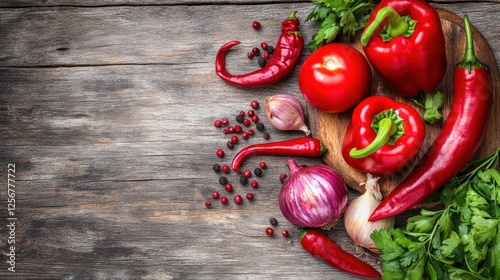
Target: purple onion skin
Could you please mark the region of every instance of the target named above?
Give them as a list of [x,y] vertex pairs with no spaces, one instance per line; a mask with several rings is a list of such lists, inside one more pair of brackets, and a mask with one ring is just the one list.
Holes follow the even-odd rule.
[[287,164],[290,169],[290,174],[280,190],[279,199],[279,203],[280,209],[285,218],[296,226],[310,228],[327,228],[334,224],[340,218],[347,208],[348,196],[348,191],[343,179],[336,170],[324,164],[320,164],[309,166],[298,166],[293,159],[288,159]]

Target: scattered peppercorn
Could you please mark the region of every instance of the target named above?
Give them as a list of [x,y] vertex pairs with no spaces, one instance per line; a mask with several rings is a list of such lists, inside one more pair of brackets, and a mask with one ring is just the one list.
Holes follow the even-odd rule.
[[263,56],[265,59],[269,59],[270,58],[270,54],[267,52],[266,51],[263,55]]
[[281,183],[283,184],[286,180],[287,179],[287,175],[285,174],[281,174],[279,178]]
[[251,125],[251,121],[248,119],[244,119],[243,121],[243,125],[247,127]]
[[250,108],[257,109],[258,109],[260,105],[259,102],[254,100],[255,101],[252,101],[250,105],[252,107]]
[[254,169],[254,173],[257,177],[261,177],[262,175],[262,170],[260,168],[256,168]]
[[255,56],[259,56],[260,54],[260,49],[256,47],[254,47],[253,49],[252,47],[252,52]]
[[270,46],[269,45],[267,49],[266,49],[269,54],[272,54],[274,51],[274,47]]
[[237,133],[241,133],[242,131],[242,127],[238,125],[237,124],[234,128],[234,132]]
[[231,183],[227,183],[225,186],[225,190],[228,192],[232,192],[233,190],[233,185]]
[[224,128],[223,131],[224,134],[228,134],[229,133],[228,128]]
[[261,44],[261,48],[265,50],[267,50],[268,46],[269,45],[265,42],[262,42]]
[[228,125],[227,130],[229,133],[233,133],[235,130],[234,126],[229,126]]
[[243,117],[241,114],[236,116],[236,120],[238,123],[242,123],[244,119],[244,115]]
[[254,198],[254,194],[252,193],[247,193],[246,196],[247,200],[252,201]]
[[271,225],[276,226],[278,225],[278,222],[276,218],[271,218],[269,221]]
[[247,178],[251,177],[251,173],[252,174],[250,170],[246,170],[243,172],[243,176]]
[[221,120],[221,124],[226,125],[229,123],[228,119],[226,118],[222,118]]
[[271,236],[274,234],[274,230],[272,228],[268,227],[267,229],[266,227],[266,235]]
[[244,176],[240,176],[239,180],[240,184],[245,185],[248,183],[248,178]]
[[239,114],[240,115],[244,117],[245,116],[245,112],[244,111],[240,111]]
[[231,142],[235,144],[239,142],[239,138],[236,136],[232,136],[230,140]]
[[252,27],[257,30],[260,29],[261,25],[259,22],[255,21],[252,23]]
[[289,235],[289,234],[288,230],[283,230],[282,233],[283,238],[284,237],[288,237]]
[[258,131],[263,132],[265,129],[265,127],[263,123],[257,123],[256,127]]
[[247,55],[248,58],[251,59],[252,59],[254,55],[253,54],[252,52],[248,52]]
[[206,200],[205,203],[205,205],[207,208],[211,206],[211,202],[208,200]]
[[253,129],[249,129],[248,132],[249,135],[254,135],[254,130]]
[[264,57],[260,57],[258,60],[258,64],[260,67],[264,67],[267,63],[267,61]]
[[223,176],[222,175],[219,179],[219,183],[222,185],[226,185],[228,182],[228,181],[227,177]]
[[252,116],[252,120],[255,124],[256,123],[259,121],[259,117],[257,115],[253,115],[255,116]]
[[233,149],[234,147],[234,143],[230,141],[227,142],[227,146],[229,149]]
[[263,161],[259,163],[260,168],[265,169],[267,166],[265,162]]
[[212,198],[214,199],[218,199],[219,197],[219,193],[216,191],[212,193]]
[[227,204],[228,202],[228,198],[224,196],[224,197],[221,198],[221,203],[223,204]]
[[224,152],[222,149],[220,149],[216,151],[216,155],[221,158],[222,157],[223,157],[225,153]]
[[241,195],[235,195],[233,199],[235,203],[240,204],[241,204],[243,200]]
[[217,127],[221,127],[222,124],[220,120],[215,120],[214,122],[214,126]]
[[259,185],[257,181],[256,180],[252,180],[251,183],[250,182],[252,188],[258,188]]
[[221,170],[221,166],[220,165],[216,163],[217,164],[213,164],[213,169],[215,172],[219,172]]
[[247,114],[249,117],[253,117],[255,115],[255,111],[251,110],[250,109],[247,113]]
[[250,135],[249,134],[248,132],[243,132],[241,136],[242,136],[243,139],[248,139]]
[[264,133],[263,136],[263,138],[267,140],[271,138],[270,137],[269,133]]
[[227,173],[231,172],[230,171],[230,167],[227,165],[223,165],[221,168],[222,172]]

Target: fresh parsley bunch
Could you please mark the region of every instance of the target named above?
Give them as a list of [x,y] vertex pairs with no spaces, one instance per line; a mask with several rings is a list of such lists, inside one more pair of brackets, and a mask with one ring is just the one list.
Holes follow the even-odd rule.
[[419,215],[409,218],[405,229],[395,228],[373,232],[371,237],[376,245],[382,252],[381,257],[384,261],[382,265],[383,279],[482,279],[500,279],[500,173],[498,169],[500,149],[485,159],[473,161],[466,167],[464,171],[444,186],[441,193],[441,202],[445,205],[443,210],[431,211],[423,209]]
[[362,29],[365,25],[370,15],[378,1],[362,0],[311,0],[316,6],[308,16],[305,21],[314,21],[320,24],[320,27],[317,33],[313,35],[312,39],[308,44],[308,48],[313,51],[317,49],[320,45],[330,43],[336,38],[340,31],[350,40],[356,36],[357,31]]

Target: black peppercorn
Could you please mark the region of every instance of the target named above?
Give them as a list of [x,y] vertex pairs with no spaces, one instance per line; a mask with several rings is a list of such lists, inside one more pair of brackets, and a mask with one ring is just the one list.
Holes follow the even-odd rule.
[[262,170],[260,168],[256,168],[254,169],[254,173],[257,177],[261,177],[262,175]]
[[219,172],[221,170],[221,166],[220,165],[216,163],[216,164],[213,165],[213,169],[215,172]]
[[263,138],[267,140],[270,139],[270,135],[268,133],[264,133],[263,136]]
[[261,132],[265,130],[265,128],[264,124],[259,122],[256,126],[257,130]]
[[244,119],[244,116],[241,115],[237,115],[236,118],[236,120],[238,123],[242,123]]
[[228,182],[228,181],[227,177],[223,176],[222,175],[219,179],[219,183],[222,185],[226,185]]
[[266,49],[266,51],[270,54],[272,54],[274,51],[274,47],[270,46],[269,45]]
[[276,226],[277,226],[278,222],[277,219],[273,218],[271,218],[269,222],[270,222],[271,225]]
[[267,63],[267,61],[264,57],[260,57],[258,60],[258,63],[260,67],[264,67]]
[[239,180],[242,185],[246,185],[248,182],[248,178],[244,176],[241,176],[239,179]]

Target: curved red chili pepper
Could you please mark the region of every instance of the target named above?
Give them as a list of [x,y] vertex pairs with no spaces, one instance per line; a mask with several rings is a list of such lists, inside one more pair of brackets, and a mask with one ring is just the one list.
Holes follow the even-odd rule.
[[446,59],[445,40],[439,16],[435,9],[429,4],[422,0],[383,0],[374,9],[366,25],[361,38],[361,43],[364,47],[364,51],[369,61],[385,82],[399,94],[403,96],[414,96],[423,91],[433,91],[441,81],[446,71],[447,63]]
[[240,150],[234,157],[232,163],[232,169],[236,171],[240,171],[241,164],[248,158],[252,156],[265,155],[295,156],[318,157],[326,152],[325,146],[317,139],[309,137],[296,138],[296,139],[281,141],[261,143],[248,146]]
[[381,274],[374,268],[343,249],[326,235],[324,232],[318,229],[303,229],[299,229],[300,235],[300,242],[304,249],[305,249],[314,256],[322,260],[336,268],[350,273],[365,277],[379,279],[381,278]]
[[424,122],[417,111],[410,106],[396,101],[387,97],[381,96],[372,96],[367,98],[357,105],[353,112],[351,121],[346,131],[341,150],[344,160],[351,166],[363,172],[381,175],[394,174],[414,158],[420,149],[425,137],[425,126]]
[[276,82],[289,75],[292,71],[294,67],[298,62],[304,47],[304,40],[301,34],[298,30],[299,22],[295,15],[295,10],[282,24],[282,33],[276,45],[273,53],[264,67],[250,73],[241,75],[233,75],[228,72],[225,67],[225,57],[228,50],[234,46],[239,44],[239,41],[232,41],[227,43],[220,48],[216,56],[216,72],[220,78],[229,83],[244,88],[250,88],[268,85]]
[[397,215],[409,209],[424,200],[452,178],[472,159],[482,144],[490,115],[493,95],[493,87],[491,74],[487,66],[479,61],[474,53],[472,29],[468,18],[465,14],[466,44],[466,49],[463,61],[458,64],[454,72],[454,84],[453,103],[449,115],[440,132],[425,156],[423,162],[417,166],[415,170],[388,195],[374,211],[368,220],[373,221]]

